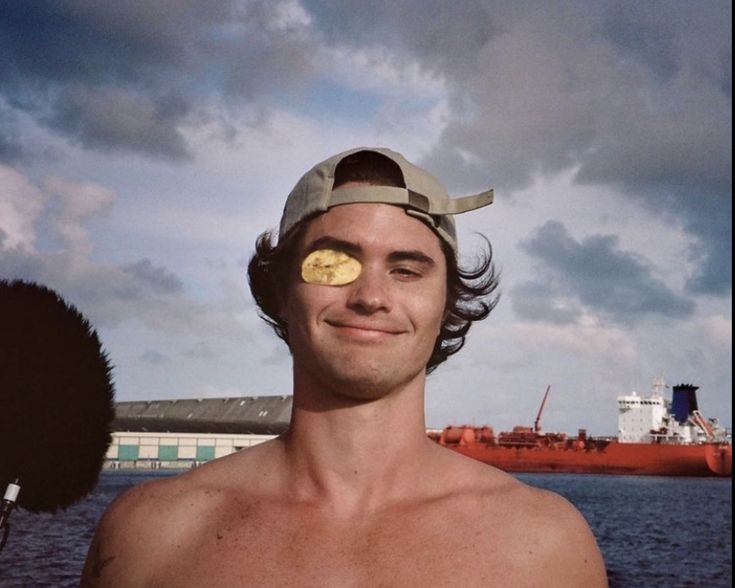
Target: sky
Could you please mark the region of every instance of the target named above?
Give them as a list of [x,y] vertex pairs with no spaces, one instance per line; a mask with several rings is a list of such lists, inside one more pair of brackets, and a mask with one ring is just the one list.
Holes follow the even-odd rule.
[[472,326],[465,348],[428,377],[427,425],[488,424],[499,430],[533,423],[547,385],[552,389],[542,420],[543,429],[614,436],[617,428],[616,396],[634,391],[647,395],[654,378],[699,385],[699,410],[731,427],[732,385],[731,4],[725,1],[548,1],[432,0],[352,1],[124,0],[120,2],[9,0],[0,15],[0,278],[32,280],[54,289],[92,321],[113,364],[117,400],[279,395],[292,392],[289,351],[258,316],[244,272],[258,234],[277,227],[286,195],[304,172],[326,157],[356,146],[386,146],[433,172],[456,197],[494,187],[494,205],[457,217],[462,261],[471,264],[487,235],[501,276],[501,300],[488,319]]

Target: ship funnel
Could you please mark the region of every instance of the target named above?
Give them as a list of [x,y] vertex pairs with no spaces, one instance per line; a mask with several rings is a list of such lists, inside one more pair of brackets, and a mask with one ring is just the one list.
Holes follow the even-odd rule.
[[679,423],[684,424],[692,413],[698,410],[696,392],[699,387],[689,384],[681,384],[673,387],[672,404],[672,412],[675,418]]

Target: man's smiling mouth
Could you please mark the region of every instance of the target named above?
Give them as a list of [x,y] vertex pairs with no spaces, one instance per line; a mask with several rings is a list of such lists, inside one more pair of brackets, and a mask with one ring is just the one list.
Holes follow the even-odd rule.
[[342,332],[356,336],[371,337],[377,338],[383,336],[393,336],[401,334],[406,331],[389,326],[371,323],[364,323],[356,321],[344,321],[326,320],[326,324]]

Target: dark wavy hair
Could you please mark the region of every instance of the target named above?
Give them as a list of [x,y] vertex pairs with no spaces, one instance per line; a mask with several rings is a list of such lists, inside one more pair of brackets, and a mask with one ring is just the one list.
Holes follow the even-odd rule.
[[[487,238],[481,235],[485,245],[473,267],[460,267],[451,248],[442,238],[440,241],[447,265],[447,297],[445,309],[446,316],[426,367],[427,375],[464,346],[467,334],[473,322],[486,318],[497,303],[499,279],[492,258],[492,246]],[[288,344],[288,323],[279,315],[297,249],[309,220],[301,221],[279,244],[271,231],[264,232],[257,239],[255,252],[248,263],[248,275],[251,292],[258,306],[261,318],[273,328],[276,334]],[[340,163],[335,174],[335,187],[350,181],[359,181],[379,185],[405,187],[399,168],[394,162],[374,152],[360,152],[346,158]]]

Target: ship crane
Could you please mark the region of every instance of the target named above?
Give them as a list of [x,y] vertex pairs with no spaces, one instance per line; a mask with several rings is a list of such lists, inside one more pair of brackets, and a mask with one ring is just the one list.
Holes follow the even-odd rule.
[[700,428],[705,435],[707,442],[711,442],[715,440],[715,433],[711,425],[700,411],[695,409],[693,410],[690,418],[694,423],[694,424]]
[[540,421],[543,410],[550,390],[550,385],[548,385],[538,412],[534,424],[534,433],[540,433],[541,429]]

